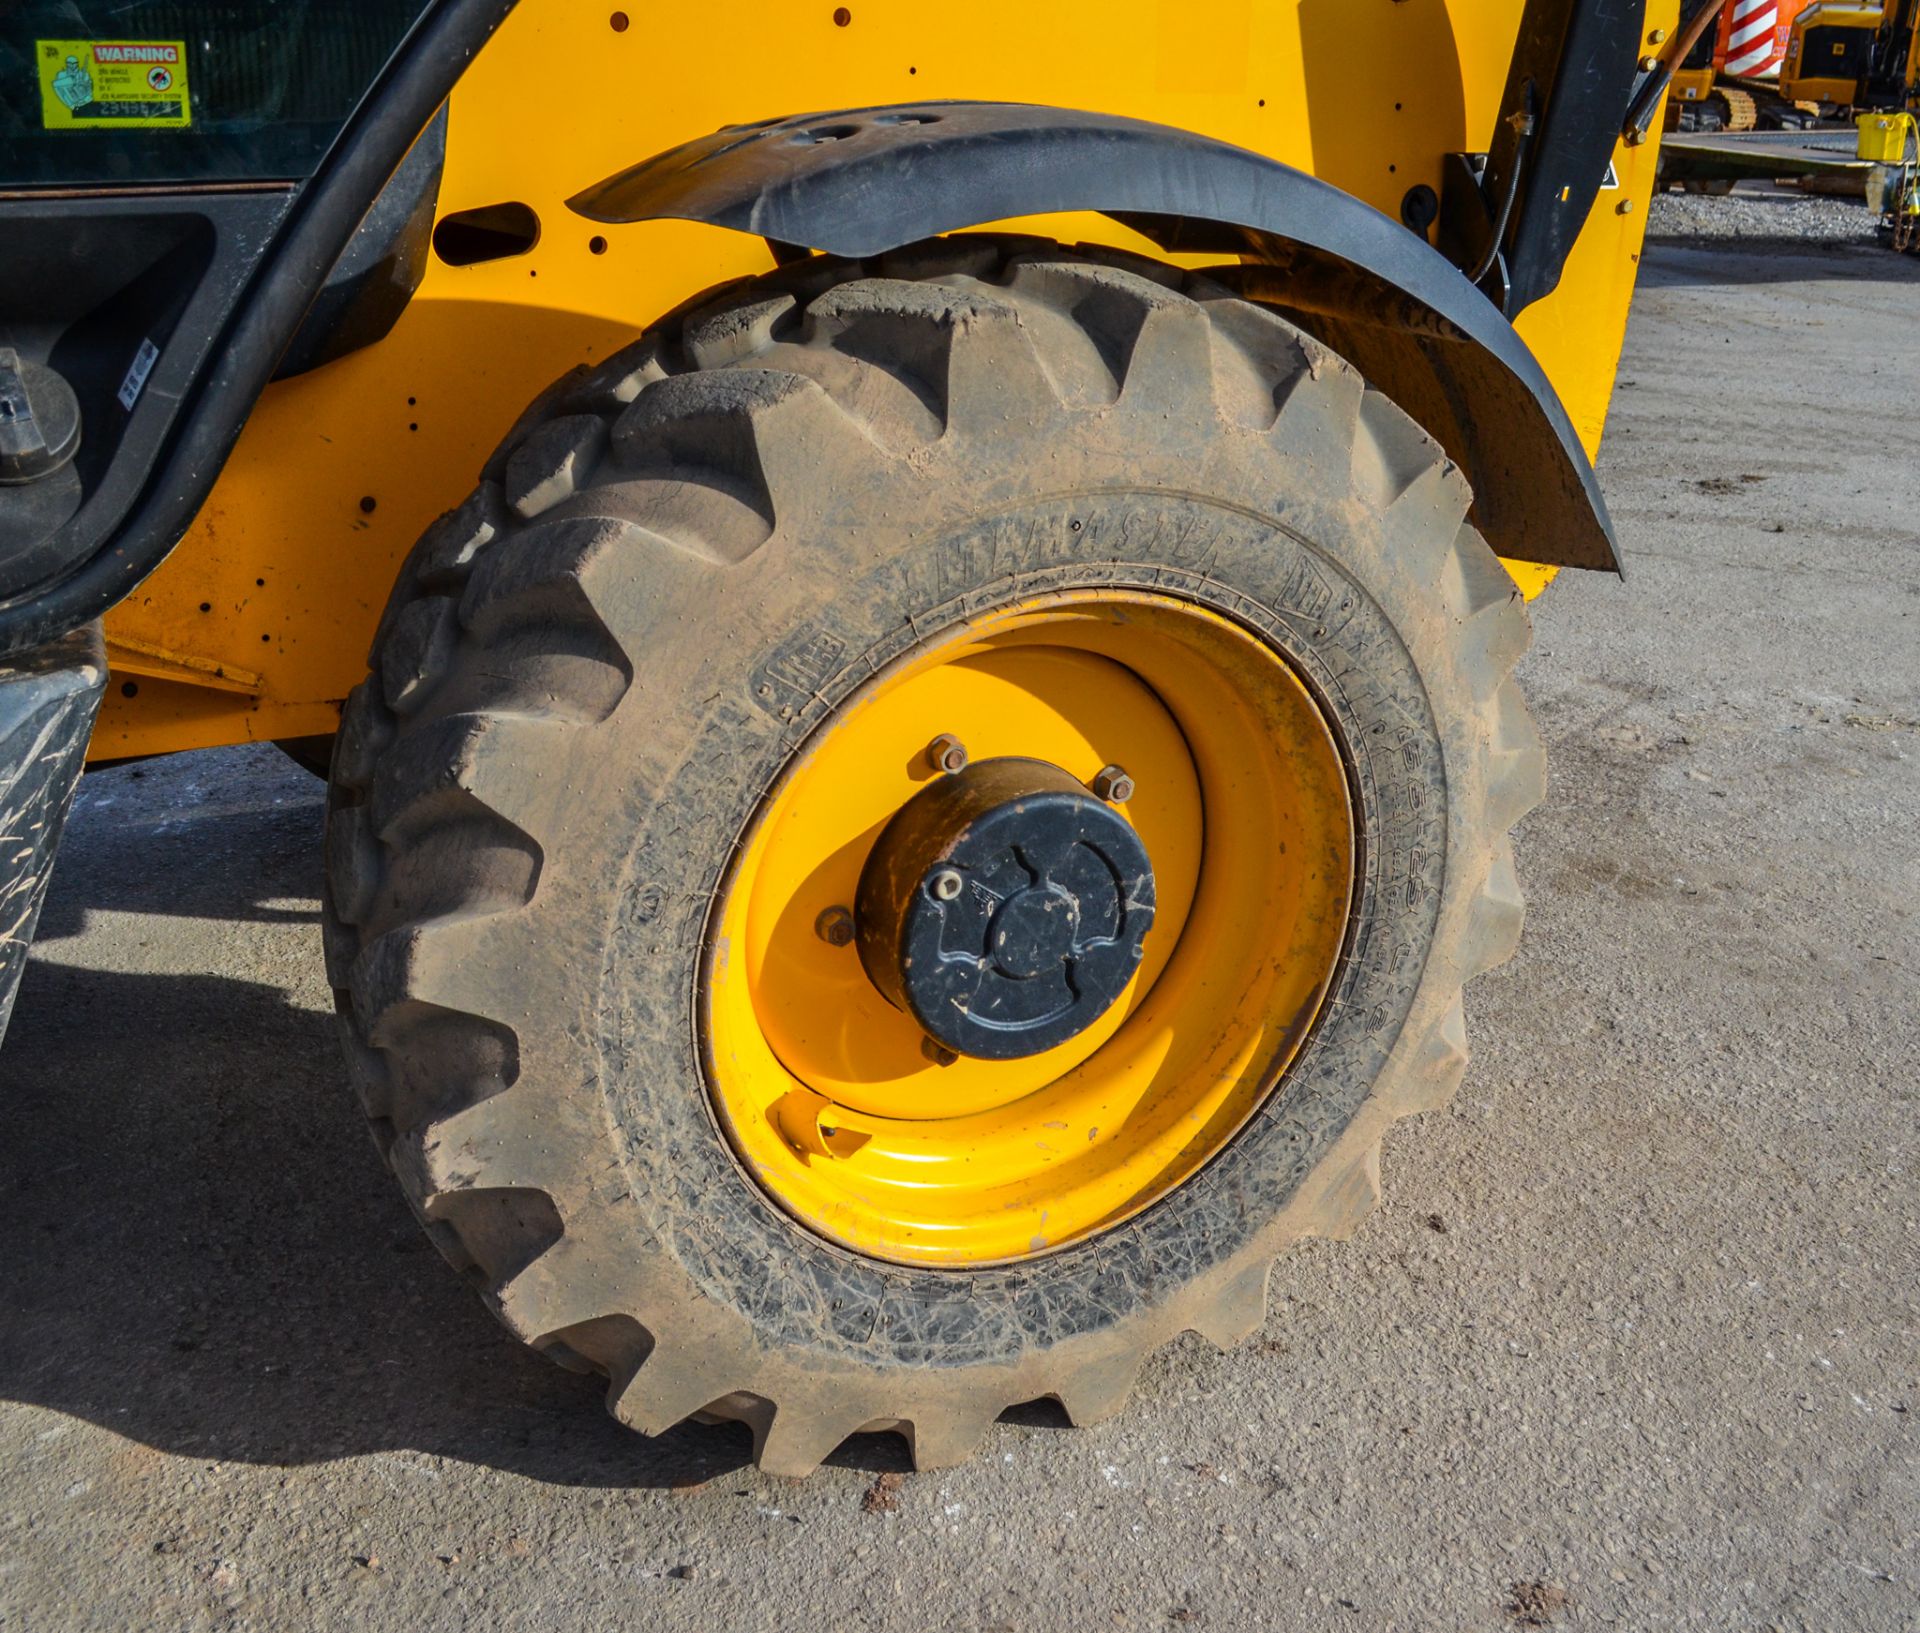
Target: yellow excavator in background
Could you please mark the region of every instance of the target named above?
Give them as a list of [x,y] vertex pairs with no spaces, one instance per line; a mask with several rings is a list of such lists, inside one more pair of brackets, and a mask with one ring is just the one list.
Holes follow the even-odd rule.
[[1784,97],[1817,105],[1825,117],[1869,111],[1899,111],[1911,108],[1916,101],[1916,70],[1920,65],[1916,36],[1920,34],[1920,0],[1893,0],[1887,7],[1819,1],[1794,19],[1780,73],[1780,91]]

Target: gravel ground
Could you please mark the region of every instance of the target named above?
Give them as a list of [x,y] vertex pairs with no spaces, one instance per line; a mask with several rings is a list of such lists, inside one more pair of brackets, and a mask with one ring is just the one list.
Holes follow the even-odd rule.
[[1507,1627],[1888,1630],[1920,1627],[1920,1207],[1914,1179],[1920,964],[1920,541],[1915,522],[1918,272],[1884,252],[1716,253],[1657,245],[1648,256],[1603,470],[1633,576],[1570,575],[1539,604],[1526,678],[1553,755],[1553,792],[1520,835],[1532,919],[1519,958],[1469,992],[1476,1061],[1453,1107],[1404,1127],[1386,1149],[1386,1204],[1350,1244],[1310,1244],[1279,1267],[1266,1331],[1224,1359],[1190,1338],[1149,1364],[1131,1412],[1097,1431],[1064,1431],[1042,1414],[1003,1424],[970,1467],[915,1477],[888,1436],[854,1442],[804,1485],[753,1473],[741,1430],[687,1426],[649,1444],[602,1417],[595,1387],[512,1345],[426,1247],[360,1129],[334,1058],[313,902],[320,795],[269,749],[190,756],[86,780],[0,1073],[0,1628],[962,1629],[1499,1629]]
[[1823,196],[1772,183],[1742,182],[1728,195],[1718,197],[1675,191],[1654,195],[1647,229],[1653,242],[1721,247],[1727,239],[1784,247],[1874,245],[1876,218],[1862,199]]

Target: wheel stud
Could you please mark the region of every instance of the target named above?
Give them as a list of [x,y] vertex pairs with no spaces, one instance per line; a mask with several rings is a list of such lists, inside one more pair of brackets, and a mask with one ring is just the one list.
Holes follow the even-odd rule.
[[1132,800],[1136,791],[1135,782],[1122,766],[1110,764],[1100,769],[1088,786],[1098,799],[1111,803],[1119,804]]
[[929,1061],[938,1066],[948,1067],[956,1063],[959,1057],[957,1052],[930,1037],[924,1037],[921,1044],[922,1053]]
[[969,762],[969,754],[964,744],[954,735],[943,733],[933,739],[926,751],[927,763],[937,772],[952,774],[964,770]]
[[815,931],[819,938],[831,946],[838,948],[850,945],[855,937],[855,923],[852,913],[845,907],[836,905],[823,910],[815,919]]
[[957,870],[947,868],[936,872],[931,878],[929,888],[936,899],[942,901],[954,901],[960,896],[964,887],[963,878]]

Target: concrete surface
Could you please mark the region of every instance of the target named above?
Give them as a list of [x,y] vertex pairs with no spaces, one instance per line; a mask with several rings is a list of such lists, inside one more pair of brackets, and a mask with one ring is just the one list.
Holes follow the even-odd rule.
[[685,1427],[650,1445],[602,1417],[595,1386],[514,1347],[429,1251],[379,1165],[335,1066],[315,920],[319,788],[266,748],[102,773],[87,779],[0,1072],[0,1628],[758,1629],[1408,1628],[1894,1629],[1920,1627],[1920,1282],[1914,1074],[1920,1051],[1920,506],[1920,268],[1868,249],[1753,258],[1661,247],[1649,257],[1604,465],[1633,578],[1570,577],[1541,603],[1526,677],[1553,752],[1553,793],[1521,837],[1533,918],[1519,959],[1469,993],[1476,1062],[1454,1107],[1411,1124],[1387,1148],[1387,1204],[1350,1245],[1314,1244],[1281,1265],[1265,1335],[1226,1359],[1190,1338],[1151,1364],[1123,1421],[1076,1433],[1037,1413],[999,1428],[974,1466],[905,1479],[891,1438],[854,1443],[805,1485],[759,1477],[738,1429]]

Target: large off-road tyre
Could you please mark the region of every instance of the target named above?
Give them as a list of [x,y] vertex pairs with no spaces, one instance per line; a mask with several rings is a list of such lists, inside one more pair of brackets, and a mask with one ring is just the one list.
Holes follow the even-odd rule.
[[[1437,444],[1336,355],[1218,279],[1103,251],[969,235],[859,263],[817,258],[708,293],[602,365],[569,374],[523,416],[469,499],[430,530],[406,564],[338,738],[327,836],[326,951],[352,1074],[390,1164],[437,1243],[512,1330],[565,1364],[604,1372],[614,1413],[649,1434],[701,1412],[748,1423],[763,1468],[804,1474],[854,1431],[898,1429],[922,1468],[964,1459],[1008,1405],[1052,1396],[1078,1424],[1115,1411],[1153,1348],[1189,1328],[1226,1347],[1263,1325],[1271,1261],[1300,1236],[1350,1234],[1375,1201],[1381,1136],[1397,1118],[1445,1102],[1465,1070],[1462,983],[1511,955],[1522,920],[1507,829],[1542,796],[1544,755],[1510,674],[1529,636],[1510,578],[1467,521],[1468,486]],[[1233,657],[1205,684],[1291,687],[1322,714],[1351,834],[1301,865],[1302,836],[1276,830],[1249,849],[1233,779],[1273,750],[1257,733],[1195,754],[1208,845],[1237,835],[1245,878],[1208,884],[1198,828],[1185,932],[1166,877],[1141,976],[1108,1017],[1116,1048],[1161,987],[1193,995],[1165,1019],[1175,1049],[1207,1020],[1208,993],[1277,979],[1286,949],[1257,940],[1274,891],[1338,888],[1324,975],[1289,1029],[1257,1020],[1215,1121],[1146,1183],[1100,1168],[1109,1211],[1003,1252],[990,1211],[970,1213],[949,1257],[852,1192],[811,1213],[804,1188],[859,1169],[828,1114],[767,1147],[730,1074],[744,1044],[717,1045],[724,979],[744,984],[725,904],[779,802],[877,693],[955,633],[1067,616],[1121,642],[1087,672],[1116,679],[1161,618]],[[805,956],[842,981],[856,954],[823,928]],[[1152,786],[1125,808],[1148,834]]]

